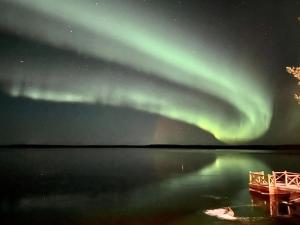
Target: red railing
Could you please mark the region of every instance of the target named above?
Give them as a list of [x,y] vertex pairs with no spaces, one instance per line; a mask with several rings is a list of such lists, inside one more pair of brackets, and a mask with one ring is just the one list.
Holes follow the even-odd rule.
[[264,173],[264,171],[258,172],[251,172],[250,170],[249,175],[249,180],[250,184],[268,185],[273,187],[280,186],[292,187],[296,187],[300,188],[300,173],[294,173],[285,171],[283,172],[276,172],[272,171],[272,174],[268,174],[267,179]]
[[249,175],[249,181],[251,184],[255,184],[262,185],[268,184],[268,183],[265,176],[264,171],[258,172],[251,172],[250,170]]

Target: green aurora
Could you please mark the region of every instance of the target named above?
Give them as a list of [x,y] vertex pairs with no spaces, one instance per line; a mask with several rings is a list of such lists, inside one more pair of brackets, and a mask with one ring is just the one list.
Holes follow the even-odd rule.
[[[128,78],[128,82],[116,84],[113,76],[119,76],[113,73],[102,75],[106,71],[94,69],[88,72],[93,75],[84,78],[86,74],[73,74],[75,78],[67,85],[63,87],[50,83],[47,90],[40,88],[39,79],[33,70],[29,69],[22,75],[12,72],[0,81],[10,80],[14,83],[7,92],[13,96],[22,96],[38,100],[65,102],[76,102],[94,104],[98,103],[119,106],[126,106],[136,109],[157,114],[198,126],[214,135],[217,139],[227,143],[235,143],[252,140],[261,136],[268,130],[272,116],[272,101],[268,89],[257,79],[262,75],[230,54],[217,49],[194,35],[192,31],[188,32],[173,24],[157,12],[146,10],[140,5],[127,4],[123,1],[102,1],[98,3],[94,1],[68,0],[64,1],[56,0],[6,0],[1,3],[6,8],[0,16],[0,24],[8,29],[22,33],[29,38],[38,40],[56,47],[75,51],[102,60],[118,64],[139,72],[135,76],[137,81]],[[168,90],[162,85],[145,84],[145,73],[163,81],[170,82],[199,94],[199,96],[184,91],[179,92],[172,88]],[[20,92],[18,80],[23,79],[25,75],[31,77],[30,86]],[[239,115],[231,120],[231,113],[224,109],[224,104],[228,104]],[[57,76],[67,76],[68,70],[53,68]],[[202,97],[203,93],[208,96],[213,96],[206,99]],[[122,74],[122,69],[117,72]]]

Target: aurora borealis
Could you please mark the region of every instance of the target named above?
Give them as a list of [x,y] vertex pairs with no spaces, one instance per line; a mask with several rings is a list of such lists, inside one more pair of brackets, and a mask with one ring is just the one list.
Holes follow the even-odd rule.
[[[253,64],[254,60],[244,57],[250,49],[234,47],[229,49],[221,43],[234,45],[234,41],[225,41],[230,37],[221,31],[214,31],[220,36],[214,40],[209,40],[208,35],[195,30],[192,26],[169,20],[166,5],[159,10],[147,6],[147,1],[94,1],[68,0],[64,1],[52,0],[5,0],[0,2],[0,6],[4,9],[0,16],[0,26],[7,32],[14,33],[31,42],[37,42],[54,52],[44,57],[42,51],[37,51],[32,44],[33,51],[24,59],[20,57],[8,57],[1,66],[0,86],[4,93],[15,98],[27,98],[33,101],[41,101],[63,103],[75,103],[85,105],[99,105],[128,108],[161,116],[195,126],[210,133],[218,140],[225,143],[242,143],[255,140],[268,132],[273,118],[274,100],[273,86],[266,81],[270,75],[259,63]],[[66,56],[56,56],[61,51],[67,52]],[[76,54],[68,60],[68,54]],[[238,48],[238,53],[232,50]],[[98,121],[96,116],[93,120]]]
[[[214,224],[225,225],[231,222],[208,216],[205,212],[209,210],[221,210],[232,213],[244,224],[265,224],[274,225],[299,220],[298,215],[282,216],[291,211],[298,198],[293,192],[288,198],[284,194],[284,202],[273,202],[277,190],[272,188],[272,180],[268,179],[271,197],[256,202],[256,196],[251,196],[252,171],[264,171],[265,175],[278,171],[299,172],[300,130],[300,107],[292,96],[299,91],[299,85],[286,69],[300,66],[300,0],[277,1],[273,0],[38,0],[0,0],[0,176],[1,180],[0,225],[20,225],[60,224],[65,225],[169,225]],[[277,208],[281,218],[273,217],[274,204]],[[285,214],[281,214],[279,210],[284,205]],[[264,176],[258,174],[258,181]]]

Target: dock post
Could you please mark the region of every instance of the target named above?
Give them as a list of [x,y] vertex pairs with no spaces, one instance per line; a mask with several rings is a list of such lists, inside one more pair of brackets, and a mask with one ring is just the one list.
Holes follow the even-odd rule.
[[271,216],[273,216],[273,217],[278,215],[278,200],[277,200],[275,195],[270,195],[269,198],[269,211]]
[[288,182],[287,175],[287,171],[285,169],[284,173],[285,177],[285,186],[287,186]]
[[272,173],[274,181],[274,189],[276,186],[276,180],[277,182],[276,178],[276,174],[273,170]]

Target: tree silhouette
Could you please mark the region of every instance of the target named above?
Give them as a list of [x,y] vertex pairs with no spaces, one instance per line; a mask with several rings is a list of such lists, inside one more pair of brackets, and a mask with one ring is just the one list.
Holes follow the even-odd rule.
[[[298,85],[300,86],[300,67],[296,67],[292,66],[294,67],[286,67],[286,71],[290,74],[294,76],[298,81]],[[298,94],[294,94],[294,97],[297,101],[299,105],[300,103],[300,95]],[[297,18],[298,22],[300,22],[300,17]]]
[[[290,74],[294,76],[298,81],[298,85],[300,86],[300,67],[286,67],[286,71]],[[300,95],[296,94],[294,94],[294,97],[297,101],[299,105],[300,103]]]

